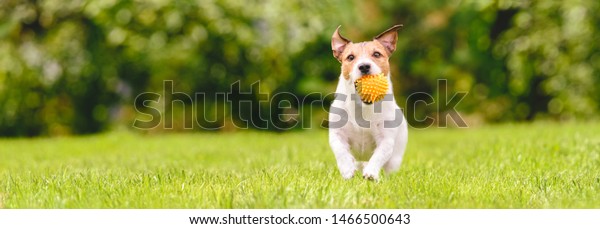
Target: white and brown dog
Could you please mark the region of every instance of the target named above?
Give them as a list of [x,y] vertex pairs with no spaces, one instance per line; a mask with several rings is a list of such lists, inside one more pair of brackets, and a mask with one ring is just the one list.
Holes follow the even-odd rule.
[[329,119],[329,142],[335,156],[339,170],[343,178],[348,179],[352,178],[357,170],[362,170],[363,179],[378,180],[381,167],[388,173],[397,171],[401,164],[407,143],[408,135],[407,125],[402,112],[394,100],[392,86],[389,87],[385,97],[382,101],[371,103],[362,101],[356,94],[355,82],[363,76],[383,73],[387,78],[389,86],[391,85],[390,74],[389,58],[396,49],[397,32],[402,26],[396,25],[377,36],[371,41],[354,43],[340,35],[338,26],[332,37],[332,48],[334,57],[342,64],[339,80],[336,91],[336,97],[330,108]]

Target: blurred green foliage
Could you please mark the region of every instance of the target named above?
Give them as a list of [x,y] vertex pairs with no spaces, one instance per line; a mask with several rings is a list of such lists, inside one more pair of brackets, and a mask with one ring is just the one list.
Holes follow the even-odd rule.
[[[393,79],[398,100],[402,106],[422,117],[440,112],[429,106],[406,105],[406,100],[412,92],[449,93],[468,90],[469,94],[458,106],[468,123],[544,119],[568,120],[596,117],[600,99],[600,14],[600,3],[593,0],[571,1],[341,1],[337,0],[311,1],[163,0],[138,1],[98,0],[36,1],[2,0],[0,7],[0,136],[23,136],[94,133],[107,129],[115,123],[130,125],[137,115],[133,103],[138,94],[148,91],[162,93],[164,80],[173,80],[175,91],[192,94],[199,92],[211,93],[228,91],[232,83],[239,80],[243,88],[248,89],[253,82],[260,81],[261,92],[272,93],[286,91],[304,98],[314,92],[333,93],[339,72],[339,65],[330,52],[330,37],[336,26],[342,25],[342,34],[356,41],[368,39],[394,24],[405,24],[399,35],[398,50],[391,59]],[[448,79],[448,90],[437,90],[437,79]],[[312,109],[310,115],[318,123],[326,112]],[[271,116],[289,112],[285,110],[271,110],[262,115]],[[217,102],[209,106],[209,114],[224,106]],[[293,104],[294,109],[301,110],[311,104]]]

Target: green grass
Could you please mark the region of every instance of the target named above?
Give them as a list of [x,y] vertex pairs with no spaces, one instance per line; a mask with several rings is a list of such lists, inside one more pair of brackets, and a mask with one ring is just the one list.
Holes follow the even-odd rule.
[[358,176],[348,181],[342,179],[337,170],[333,155],[329,149],[326,131],[308,131],[287,133],[245,132],[218,134],[205,133],[150,135],[116,132],[93,136],[31,139],[0,139],[0,207],[5,208],[600,208],[600,123],[570,124],[537,123],[533,124],[505,125],[463,129],[442,129],[410,130],[409,144],[401,171],[392,175],[383,175],[379,183],[364,180]]

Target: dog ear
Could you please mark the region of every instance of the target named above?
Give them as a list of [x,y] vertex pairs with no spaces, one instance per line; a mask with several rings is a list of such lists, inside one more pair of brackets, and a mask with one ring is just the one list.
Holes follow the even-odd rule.
[[338,61],[342,62],[343,57],[342,59],[341,55],[346,47],[347,44],[352,42],[351,41],[345,38],[338,33],[341,26],[338,26],[334,33],[333,32],[331,43],[333,54],[333,55]]
[[380,42],[386,49],[390,55],[395,51],[398,37],[397,32],[404,25],[395,25],[390,28],[386,30],[374,38],[374,40],[376,40]]

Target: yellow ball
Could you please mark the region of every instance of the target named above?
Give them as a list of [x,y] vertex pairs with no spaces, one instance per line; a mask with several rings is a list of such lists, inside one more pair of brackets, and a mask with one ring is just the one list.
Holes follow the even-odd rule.
[[356,90],[360,97],[363,102],[367,103],[371,103],[379,101],[383,99],[389,87],[388,79],[382,73],[375,75],[365,75],[356,81],[355,84]]

